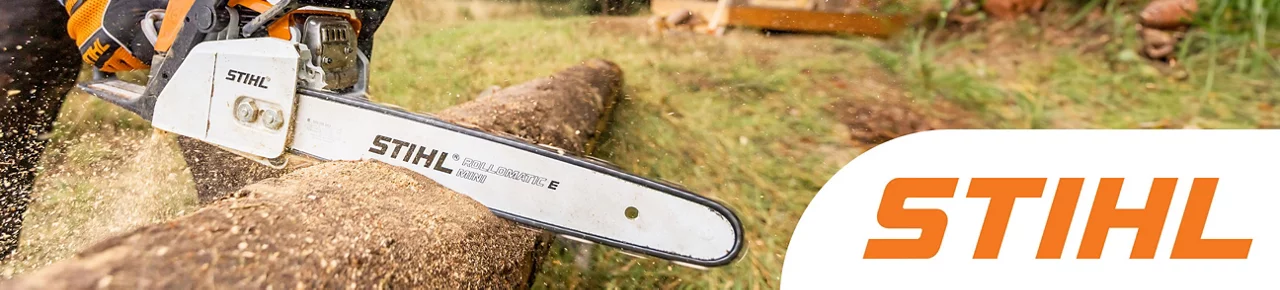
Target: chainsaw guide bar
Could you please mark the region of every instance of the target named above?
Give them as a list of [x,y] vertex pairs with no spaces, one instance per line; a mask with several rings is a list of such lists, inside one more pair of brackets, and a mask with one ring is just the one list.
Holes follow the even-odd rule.
[[[372,159],[412,170],[489,207],[494,214],[532,228],[547,230],[574,241],[604,244],[636,257],[650,256],[698,269],[726,265],[737,257],[742,247],[741,223],[727,207],[668,182],[648,179],[625,172],[606,162],[590,157],[576,156],[555,148],[530,144],[516,137],[497,135],[356,98],[316,90],[302,89],[298,94],[295,123],[288,153],[321,161]],[[81,83],[81,89],[112,103],[126,103],[140,95],[143,86],[112,79]],[[285,157],[269,159],[280,163]]]

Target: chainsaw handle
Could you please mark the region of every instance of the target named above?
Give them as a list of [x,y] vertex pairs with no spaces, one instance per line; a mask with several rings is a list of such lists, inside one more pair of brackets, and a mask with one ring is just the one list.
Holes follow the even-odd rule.
[[147,121],[151,121],[157,97],[166,86],[190,52],[195,46],[206,39],[207,35],[225,28],[229,20],[229,15],[225,8],[228,0],[195,0],[192,6],[182,18],[183,24],[179,29],[172,44],[157,67],[153,68],[144,93],[137,99],[121,105],[134,112]]

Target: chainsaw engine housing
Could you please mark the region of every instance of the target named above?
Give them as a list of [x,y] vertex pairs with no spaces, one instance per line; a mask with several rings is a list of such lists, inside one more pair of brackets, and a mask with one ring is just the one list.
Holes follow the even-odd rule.
[[360,66],[356,41],[356,32],[348,20],[341,17],[322,15],[305,15],[305,20],[300,22],[301,43],[307,46],[311,53],[311,58],[306,67],[314,72],[318,71],[321,77],[317,80],[304,78],[304,81],[311,82],[308,87],[337,91],[350,88],[356,84],[359,77]]

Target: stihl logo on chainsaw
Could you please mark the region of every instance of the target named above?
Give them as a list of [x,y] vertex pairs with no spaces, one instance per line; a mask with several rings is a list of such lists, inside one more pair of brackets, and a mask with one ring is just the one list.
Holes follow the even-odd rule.
[[[1084,178],[1062,178],[1058,183],[1039,242],[1035,259],[1061,259],[1081,193],[1094,195],[1092,206],[1084,209],[1086,220],[1076,259],[1099,259],[1110,230],[1114,228],[1137,228],[1137,233],[1130,254],[1130,259],[1153,259],[1170,212],[1177,178],[1155,178],[1151,184],[1144,208],[1118,208],[1117,204],[1125,178],[1100,178],[1095,195],[1093,190],[1082,190]],[[933,259],[942,246],[948,223],[947,213],[941,209],[907,209],[903,207],[908,198],[957,198],[958,178],[895,178],[886,185],[877,215],[878,223],[885,228],[920,229],[919,239],[868,239],[863,259]],[[986,198],[988,205],[973,254],[973,259],[996,259],[1004,241],[1016,200],[1040,198],[1046,185],[1047,178],[972,178],[964,198]],[[1219,178],[1194,178],[1174,241],[1169,259],[1247,259],[1253,239],[1202,239]]]
[[264,76],[260,76],[245,72],[232,69],[227,72],[225,80],[233,81],[260,88],[267,89],[265,83],[268,79]]
[[462,168],[453,169],[445,167],[444,163],[450,155],[450,153],[432,149],[410,142],[381,135],[376,135],[368,152],[385,156],[415,165],[420,165],[447,174],[454,175],[460,178],[481,184],[485,183],[490,175],[502,177],[527,184],[551,190],[556,190],[561,186],[561,182],[545,177],[472,158],[464,158],[454,155],[453,160],[461,162]]
[[[374,146],[368,149],[369,152],[386,156],[416,165],[421,165],[446,174],[451,174],[455,171],[442,165],[450,153],[432,149],[428,152],[426,146],[421,146],[405,141],[381,135],[376,135],[372,142]],[[432,164],[434,160],[434,167]]]

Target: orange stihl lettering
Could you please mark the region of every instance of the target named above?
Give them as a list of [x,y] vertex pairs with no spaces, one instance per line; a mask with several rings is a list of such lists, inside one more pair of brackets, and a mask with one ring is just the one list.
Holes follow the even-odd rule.
[[[907,198],[953,198],[959,178],[897,178],[887,183],[876,219],[882,227],[896,229],[921,229],[920,237],[916,239],[869,239],[864,254],[866,259],[925,259],[934,257],[940,249],[948,222],[947,214],[942,209],[903,209]],[[1152,181],[1144,208],[1116,208],[1125,178],[1101,178],[1092,204],[1088,209],[1088,216],[1076,259],[1100,259],[1109,230],[1116,228],[1134,228],[1138,231],[1130,253],[1130,259],[1150,259],[1154,258],[1171,204],[1178,178],[1157,178]],[[1048,178],[973,178],[964,198],[988,198],[988,206],[972,257],[976,259],[994,259],[998,257],[1017,198],[1041,198]],[[1249,254],[1253,239],[1206,239],[1202,237],[1218,182],[1218,178],[1195,178],[1175,239],[1170,259],[1246,259]],[[1061,178],[1058,183],[1048,214],[1036,255],[1036,259],[1060,259],[1084,183],[1084,178]]]
[[109,47],[103,44],[96,38],[92,47],[87,51],[85,55],[87,62],[92,63],[96,63],[102,54],[106,52]]
[[1195,178],[1193,183],[1190,194],[1175,241],[1172,251],[1171,258],[1176,259],[1244,259],[1248,257],[1253,239],[1201,239],[1218,180],[1217,178]]
[[944,211],[937,209],[903,209],[906,198],[940,198],[953,197],[958,183],[958,178],[898,178],[888,182],[877,216],[880,225],[887,228],[920,228],[921,232],[919,239],[872,239],[868,241],[864,254],[865,259],[924,259],[933,257],[940,248],[947,224],[947,217]]
[[1116,207],[1123,182],[1123,178],[1103,178],[1100,182],[1084,233],[1077,258],[1082,259],[1096,259],[1100,257],[1108,233],[1111,228],[1137,228],[1138,232],[1133,245],[1130,258],[1148,259],[1153,258],[1160,235],[1163,229],[1175,185],[1177,180],[1170,178],[1158,178],[1154,180],[1145,207],[1141,209],[1120,209]]
[[1037,259],[1059,259],[1062,253],[1071,222],[1074,215],[1083,183],[1083,178],[1064,178],[1059,181],[1044,230],[1037,254]]
[[986,198],[990,199],[984,223],[979,236],[973,258],[978,259],[992,259],[997,258],[1001,247],[1016,198],[1022,197],[1027,198],[1037,198],[1041,196],[1046,182],[1046,178],[976,178],[971,181],[967,197],[974,198]]

